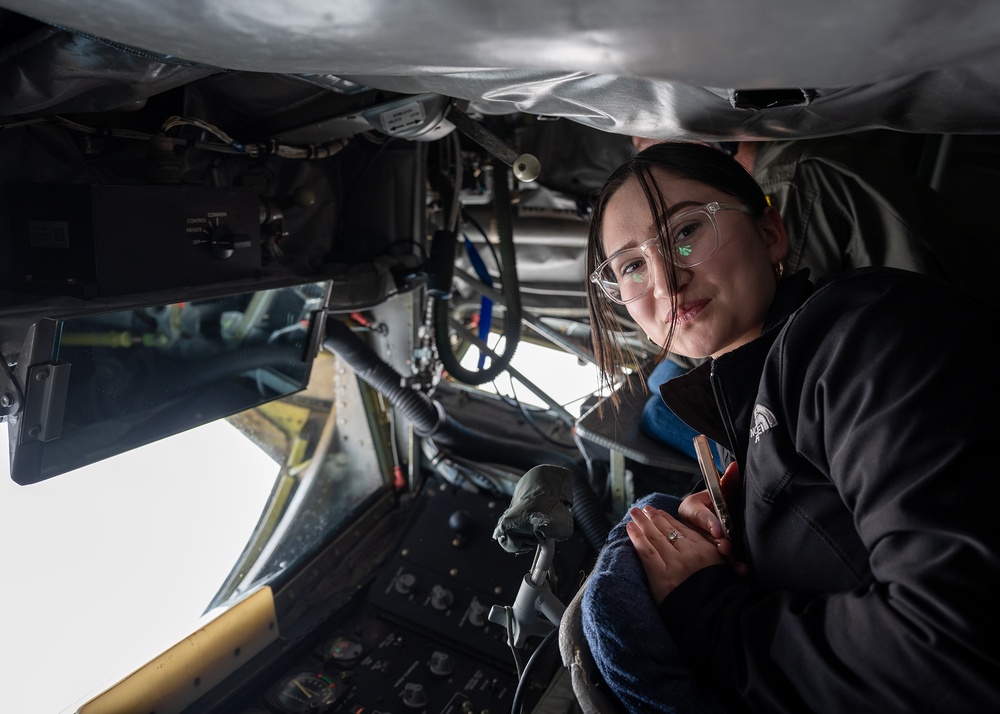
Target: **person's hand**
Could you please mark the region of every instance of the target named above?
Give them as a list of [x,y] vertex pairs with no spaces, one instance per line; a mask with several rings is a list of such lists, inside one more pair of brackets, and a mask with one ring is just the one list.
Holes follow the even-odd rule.
[[661,510],[648,506],[643,509],[633,508],[629,511],[632,521],[626,524],[626,530],[643,566],[654,601],[658,604],[678,585],[691,574],[703,568],[726,562],[717,544],[697,529],[688,526]]
[[[705,537],[712,539],[716,544],[722,554],[727,557],[732,557],[734,552],[733,545],[726,537],[722,525],[715,512],[710,495],[706,489],[686,497],[679,506],[678,513],[681,519],[688,525],[701,531]],[[740,473],[737,463],[732,461],[727,468],[721,479],[720,484],[725,500],[730,503],[738,489],[740,481]]]

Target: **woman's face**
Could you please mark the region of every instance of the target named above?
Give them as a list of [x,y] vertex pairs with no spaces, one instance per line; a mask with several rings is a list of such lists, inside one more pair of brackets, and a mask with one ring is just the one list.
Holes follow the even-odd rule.
[[[654,284],[645,295],[626,305],[627,310],[652,341],[663,346],[672,322],[675,326],[671,352],[690,357],[715,357],[760,336],[766,313],[774,297],[776,286],[774,267],[787,251],[787,237],[776,211],[770,207],[761,219],[737,210],[720,210],[715,216],[719,231],[718,251],[706,261],[690,268],[677,268],[677,313],[673,309],[665,261],[651,260]],[[627,247],[638,246],[656,235],[657,227],[645,195],[637,179],[632,177],[607,202],[602,227],[605,256]],[[655,168],[653,174],[665,199],[669,218],[676,213],[712,202],[740,203],[735,197],[697,181],[677,177]]]

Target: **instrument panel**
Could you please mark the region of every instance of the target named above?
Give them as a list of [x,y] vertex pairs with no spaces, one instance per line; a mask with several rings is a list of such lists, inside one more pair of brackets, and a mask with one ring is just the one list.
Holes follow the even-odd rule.
[[[492,714],[511,711],[519,685],[519,667],[507,642],[507,630],[487,618],[491,607],[512,605],[533,558],[506,553],[492,538],[493,529],[509,502],[443,485],[425,490],[404,534],[358,603],[313,638],[313,644],[284,667],[281,674],[265,685],[237,714],[406,714]],[[552,578],[553,591],[565,604],[580,584],[589,547],[576,535],[557,546]],[[556,647],[539,654],[540,665],[522,686],[521,698],[529,712],[561,663]],[[532,637],[518,655],[522,667],[541,640]]]

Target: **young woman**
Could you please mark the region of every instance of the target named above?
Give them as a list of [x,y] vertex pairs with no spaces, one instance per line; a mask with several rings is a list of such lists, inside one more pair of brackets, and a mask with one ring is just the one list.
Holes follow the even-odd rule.
[[996,515],[1000,486],[994,463],[1000,373],[984,355],[986,337],[1000,328],[998,317],[950,286],[916,274],[887,268],[860,269],[813,285],[805,273],[783,274],[787,239],[780,217],[742,166],[711,146],[659,143],[636,155],[610,177],[597,202],[590,235],[590,304],[599,368],[611,380],[629,360],[613,339],[614,311],[623,307],[662,350],[711,360],[661,387],[663,398],[689,425],[726,447],[732,457],[723,480],[734,530],[728,541],[704,491],[682,500],[656,493],[640,501],[613,531],[588,581],[582,603],[584,631],[604,680],[629,712],[721,711],[798,712],[1000,712],[1000,621],[994,604],[1000,583],[1000,541]]

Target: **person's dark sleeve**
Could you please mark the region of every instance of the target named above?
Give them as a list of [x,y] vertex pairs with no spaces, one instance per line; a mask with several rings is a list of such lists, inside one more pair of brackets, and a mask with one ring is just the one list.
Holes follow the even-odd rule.
[[[868,266],[889,266],[912,271],[939,278],[955,278],[955,268],[949,255],[954,249],[953,245],[941,244],[943,224],[956,225],[957,213],[947,211],[943,199],[927,190],[920,190],[911,177],[870,166],[852,167],[834,157],[812,157],[798,164],[795,179],[797,192],[786,216],[802,245],[791,250],[800,253],[794,268],[809,267],[814,277],[852,268]],[[802,219],[803,225],[793,225]]]

